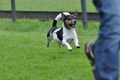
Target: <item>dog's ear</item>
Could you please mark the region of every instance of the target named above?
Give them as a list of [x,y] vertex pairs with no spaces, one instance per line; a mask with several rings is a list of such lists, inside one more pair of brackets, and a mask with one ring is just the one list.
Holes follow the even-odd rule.
[[75,17],[77,17],[78,11],[77,13],[77,9],[74,14]]
[[61,15],[63,20],[65,17],[65,16],[61,10]]

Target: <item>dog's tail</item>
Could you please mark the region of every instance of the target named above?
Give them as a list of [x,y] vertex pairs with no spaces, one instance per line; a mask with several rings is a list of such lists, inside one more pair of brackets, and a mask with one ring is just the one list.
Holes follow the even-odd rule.
[[[61,12],[60,14],[58,14],[54,20],[52,25],[53,27],[57,26],[57,22],[62,18]],[[71,14],[67,12],[63,12],[64,15],[69,15]]]

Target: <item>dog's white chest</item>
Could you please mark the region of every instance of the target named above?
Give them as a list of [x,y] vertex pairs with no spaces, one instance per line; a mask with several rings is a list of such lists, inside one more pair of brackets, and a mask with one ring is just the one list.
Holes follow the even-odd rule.
[[63,32],[64,30],[63,36],[68,39],[72,39],[76,36],[76,32],[75,29],[68,30],[64,29]]

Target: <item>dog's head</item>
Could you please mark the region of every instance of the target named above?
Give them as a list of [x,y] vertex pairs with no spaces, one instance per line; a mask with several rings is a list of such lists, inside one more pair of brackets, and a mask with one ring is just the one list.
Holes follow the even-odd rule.
[[70,15],[63,15],[65,14],[61,11],[62,18],[65,26],[67,29],[75,28],[76,26],[76,24],[77,12],[78,14],[77,9],[74,14]]

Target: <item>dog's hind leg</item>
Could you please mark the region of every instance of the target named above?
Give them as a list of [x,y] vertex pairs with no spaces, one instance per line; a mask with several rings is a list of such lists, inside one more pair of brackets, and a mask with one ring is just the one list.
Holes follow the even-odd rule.
[[47,47],[49,47],[49,42],[47,42]]
[[58,44],[59,48],[61,48],[61,44],[59,42]]
[[47,46],[48,48],[50,44],[48,43],[50,43],[52,39],[48,37],[47,40]]
[[47,39],[47,45],[45,46],[49,47],[49,46],[50,41],[51,43],[52,37],[50,30],[49,31],[46,37]]

